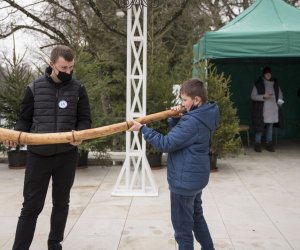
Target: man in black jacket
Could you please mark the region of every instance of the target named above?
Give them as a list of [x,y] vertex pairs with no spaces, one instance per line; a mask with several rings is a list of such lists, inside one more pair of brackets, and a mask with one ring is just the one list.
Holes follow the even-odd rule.
[[[18,221],[13,250],[28,250],[33,239],[37,219],[43,208],[50,179],[52,178],[52,198],[53,206],[51,216],[51,223],[48,241],[48,250],[57,250],[62,249],[61,242],[63,240],[65,227],[69,209],[70,190],[73,184],[78,157],[77,147],[82,141],[71,141],[71,143],[47,145],[37,145],[27,146],[29,150],[26,167],[23,193],[24,197],[23,207]],[[15,126],[15,130],[36,133],[64,132],[74,130],[81,130],[91,128],[90,108],[89,101],[85,88],[80,83],[72,78],[73,69],[75,60],[73,51],[67,46],[59,45],[52,50],[50,57],[50,63],[43,76],[37,79],[27,87],[24,98],[21,104],[21,112],[20,117]],[[8,147],[12,147],[16,146],[14,142],[5,140],[4,145]]]

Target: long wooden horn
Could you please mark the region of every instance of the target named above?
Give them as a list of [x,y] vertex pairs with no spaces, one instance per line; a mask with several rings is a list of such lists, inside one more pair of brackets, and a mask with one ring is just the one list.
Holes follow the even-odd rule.
[[[118,123],[111,125],[89,129],[77,131],[64,132],[52,133],[42,133],[42,134],[22,132],[3,128],[0,128],[0,141],[8,140],[13,141],[19,144],[34,145],[52,144],[67,143],[78,140],[84,140],[107,136],[110,135],[128,130],[134,123],[131,121],[124,122]],[[170,117],[178,115],[182,111],[168,110],[152,114],[136,119],[139,123],[146,124],[155,121],[161,120]]]

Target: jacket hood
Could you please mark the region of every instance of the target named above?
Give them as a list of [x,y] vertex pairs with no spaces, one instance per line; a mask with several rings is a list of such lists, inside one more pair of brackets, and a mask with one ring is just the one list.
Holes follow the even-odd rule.
[[217,126],[218,128],[219,120],[219,109],[216,103],[216,102],[211,101],[213,102],[208,102],[193,110],[187,113],[186,115],[189,115],[200,121],[202,123],[212,131],[216,130]]

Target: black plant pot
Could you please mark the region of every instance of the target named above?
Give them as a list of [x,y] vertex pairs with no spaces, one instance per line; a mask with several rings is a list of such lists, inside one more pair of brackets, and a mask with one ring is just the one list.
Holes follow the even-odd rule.
[[18,169],[25,168],[27,159],[27,150],[12,150],[7,152],[8,158],[8,164],[9,168],[14,169]]
[[162,167],[162,154],[150,154],[148,155],[147,156],[147,157],[149,164],[150,165],[151,169],[161,169]]
[[217,162],[217,156],[219,155],[211,153],[209,154],[210,156],[210,170],[211,172],[215,172],[218,171]]
[[77,168],[83,169],[81,168],[87,168],[88,166],[88,153],[90,152],[86,151],[79,151],[78,154],[78,159]]

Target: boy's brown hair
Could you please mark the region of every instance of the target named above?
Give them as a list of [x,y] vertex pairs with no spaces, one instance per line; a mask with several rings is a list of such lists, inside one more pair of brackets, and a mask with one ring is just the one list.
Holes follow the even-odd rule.
[[204,83],[200,80],[196,78],[192,78],[194,79],[186,80],[188,81],[184,82],[180,90],[180,94],[184,94],[192,98],[194,98],[197,96],[198,96],[202,99],[202,103],[203,103],[207,102],[208,98],[208,95],[207,90]]
[[58,59],[59,57],[63,57],[66,61],[70,62],[74,60],[75,56],[74,53],[70,47],[63,45],[57,45],[52,51],[50,55],[50,58],[51,62],[55,63]]

